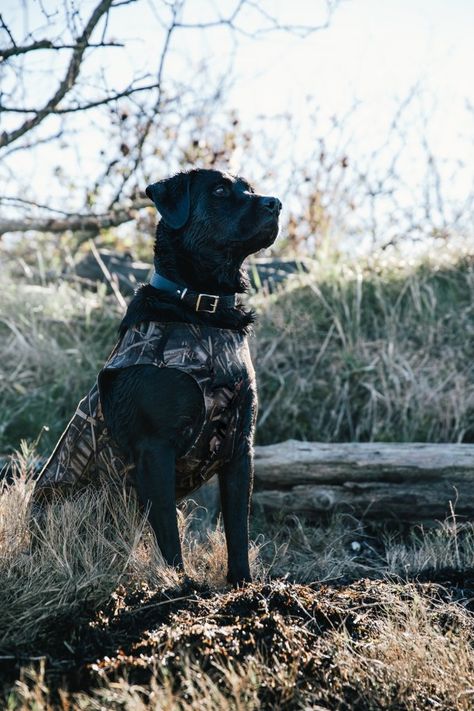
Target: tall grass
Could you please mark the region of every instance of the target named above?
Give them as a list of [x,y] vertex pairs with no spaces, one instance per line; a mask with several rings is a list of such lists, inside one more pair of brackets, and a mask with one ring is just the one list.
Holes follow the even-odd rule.
[[[120,584],[132,589],[145,584],[155,589],[160,587],[177,588],[183,580],[175,570],[165,564],[145,516],[141,513],[135,495],[111,482],[109,486],[89,487],[72,497],[57,500],[47,507],[41,525],[31,519],[30,505],[34,482],[31,469],[31,450],[25,448],[12,459],[13,483],[0,482],[0,608],[3,612],[0,621],[0,653],[33,650],[51,641],[51,635],[59,635],[67,641],[68,635],[110,599],[111,594]],[[179,530],[183,545],[183,557],[187,574],[198,584],[206,584],[217,589],[226,587],[227,554],[223,525],[203,530],[193,526],[192,504],[188,503],[178,514]],[[252,543],[250,550],[250,565],[254,576],[261,577],[263,568],[258,556],[258,544]]]
[[[105,288],[100,285],[97,292],[89,291],[61,280],[45,286],[5,278],[0,301],[0,453],[15,450],[19,445],[20,439],[35,440],[41,434],[40,451],[46,453],[50,450],[73,413],[77,403],[92,386],[95,376],[114,344],[120,317],[115,301],[106,296]],[[43,432],[43,425],[49,429]]]
[[[379,256],[353,263],[346,259],[317,261],[309,274],[293,276],[277,294],[255,294],[249,299],[259,314],[254,337],[251,342],[257,372],[260,404],[256,443],[264,444],[289,438],[326,441],[401,441],[474,442],[474,254],[446,248],[415,263]],[[17,448],[20,438],[35,440],[45,424],[50,428],[41,437],[39,451],[48,453],[71,415],[78,400],[86,393],[114,344],[121,315],[116,299],[100,287],[96,293],[62,280],[35,286],[2,273],[4,288],[0,305],[0,453]]]
[[376,258],[356,263],[341,262],[318,264],[309,275],[294,277],[278,295],[255,298],[260,315],[254,347],[256,358],[261,406],[257,432],[259,443],[265,444],[290,438],[319,441],[401,441],[474,442],[474,254],[447,250],[413,264],[400,259]]
[[[178,513],[185,565],[201,616],[185,606],[190,584],[163,563],[150,530],[132,496],[117,488],[90,489],[49,507],[41,529],[30,524],[29,509],[36,452],[24,445],[15,458],[13,484],[2,483],[0,496],[0,662],[20,668],[17,680],[7,679],[0,696],[0,706],[13,710],[62,709],[206,709],[313,708],[370,711],[374,709],[472,709],[474,678],[472,595],[474,560],[474,524],[459,524],[454,516],[433,530],[415,529],[403,539],[379,530],[370,532],[359,522],[342,515],[323,525],[310,525],[293,517],[274,524],[252,517],[251,567],[256,583],[243,591],[229,591],[225,582],[226,548],[222,525],[198,529],[189,510]],[[250,297],[260,316],[252,343],[259,384],[260,404],[258,439],[261,443],[292,437],[319,440],[383,440],[474,441],[474,255],[447,252],[413,264],[379,258],[353,264],[342,260],[317,263],[310,274],[293,277],[278,294]],[[0,305],[0,453],[17,448],[20,439],[35,440],[42,432],[37,451],[49,451],[113,345],[121,314],[113,297],[60,280],[49,283],[44,270],[41,284],[31,284],[2,273],[4,288]],[[137,683],[126,668],[120,674],[97,678],[92,689],[72,691],[48,678],[47,667],[74,658],[82,636],[101,614],[119,615],[127,594],[153,596],[157,591],[178,604],[163,630],[146,627],[129,659],[150,673],[149,683]],[[159,634],[178,671],[172,674],[157,654],[141,658],[139,645]],[[258,639],[251,653],[234,662],[221,656],[222,648],[238,645],[248,631]],[[246,600],[264,611],[266,628],[238,618]],[[466,592],[407,579],[450,579],[468,580]],[[217,647],[206,670],[196,655],[215,640]],[[271,609],[268,600],[273,593],[288,602],[288,612]],[[273,640],[281,642],[285,657],[277,655]],[[257,630],[270,630],[268,645]]]

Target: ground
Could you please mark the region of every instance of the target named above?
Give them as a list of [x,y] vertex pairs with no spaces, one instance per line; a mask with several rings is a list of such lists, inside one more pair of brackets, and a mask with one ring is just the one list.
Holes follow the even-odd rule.
[[11,709],[310,709],[471,709],[474,695],[474,570],[472,563],[474,528],[451,519],[429,530],[397,533],[355,522],[349,517],[336,519],[311,527],[294,518],[282,521],[253,520],[251,558],[255,582],[235,591],[225,584],[225,541],[222,529],[189,510],[179,514],[188,576],[184,579],[162,564],[150,532],[132,501],[117,493],[91,491],[52,507],[44,531],[31,534],[26,528],[30,482],[21,474],[0,496],[2,561],[0,595],[3,615],[0,627],[0,653],[4,707]]

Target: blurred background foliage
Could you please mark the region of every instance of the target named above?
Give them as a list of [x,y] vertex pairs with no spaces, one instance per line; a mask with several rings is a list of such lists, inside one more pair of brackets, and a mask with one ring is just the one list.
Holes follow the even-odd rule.
[[[214,168],[244,175],[261,192],[279,195],[284,205],[279,239],[269,251],[248,263],[254,288],[248,298],[260,313],[252,342],[259,377],[260,405],[257,439],[260,444],[292,437],[328,441],[473,441],[473,235],[472,134],[462,134],[472,120],[472,100],[443,104],[449,94],[440,92],[441,115],[431,93],[442,70],[433,62],[433,73],[410,83],[404,57],[390,56],[392,44],[410,20],[419,31],[426,19],[422,6],[399,4],[396,24],[370,0],[358,4],[331,1],[285,7],[243,0],[223,3],[220,15],[191,1],[134,2],[49,0],[42,3],[6,3],[0,14],[1,141],[0,145],[0,453],[17,447],[20,439],[39,440],[40,452],[51,448],[112,347],[133,284],[148,277],[157,215],[142,191],[148,182],[191,167]],[[379,61],[397,65],[405,82],[402,93],[386,85],[368,107],[356,97],[372,80],[363,76],[341,109],[341,65],[348,77],[364,52],[355,49],[358,33],[367,36],[367,51],[385,38],[388,48]],[[347,46],[339,42],[340,59],[316,74],[307,58],[330,52],[331,38],[347,37]],[[130,283],[107,277],[97,259],[113,259],[134,277]],[[244,94],[248,67],[262,75],[261,92],[251,100]],[[459,29],[456,41],[460,63],[464,44],[459,6],[449,16]],[[269,104],[269,112],[249,113],[251,102]],[[371,13],[378,21],[378,35],[366,31]],[[285,110],[272,109],[280,92],[287,97]],[[304,57],[291,85],[293,57]],[[320,100],[333,82],[334,103]],[[441,38],[449,45],[452,26],[447,22]],[[461,93],[465,84],[462,74],[451,77]],[[266,281],[272,269],[280,274],[276,284]],[[272,75],[268,65],[278,52],[277,70]],[[418,43],[406,37],[407,57]],[[381,131],[377,113],[389,117]],[[350,19],[354,38],[345,33]],[[442,6],[431,8],[441,18]]]
[[[263,444],[290,438],[327,441],[393,441],[474,442],[474,251],[446,248],[414,262],[377,255],[355,262],[347,258],[309,262],[270,291],[266,282],[248,298],[259,314],[251,344],[258,376],[260,403],[256,442]],[[0,390],[2,409],[0,452],[17,447],[20,438],[36,439],[45,424],[50,429],[42,434],[38,450],[46,453],[57,439],[81,397],[91,388],[96,374],[114,344],[123,308],[103,282],[88,288],[73,278],[52,277],[42,249],[44,280],[36,283],[2,274],[5,289],[0,312]]]

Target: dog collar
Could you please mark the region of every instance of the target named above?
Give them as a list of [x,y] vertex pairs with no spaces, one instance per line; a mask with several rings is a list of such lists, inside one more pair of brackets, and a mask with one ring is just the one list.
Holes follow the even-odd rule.
[[164,277],[155,271],[150,281],[150,286],[173,294],[185,303],[193,307],[196,312],[203,312],[214,313],[218,310],[232,308],[237,305],[237,294],[229,295],[218,295],[196,292],[182,285]]

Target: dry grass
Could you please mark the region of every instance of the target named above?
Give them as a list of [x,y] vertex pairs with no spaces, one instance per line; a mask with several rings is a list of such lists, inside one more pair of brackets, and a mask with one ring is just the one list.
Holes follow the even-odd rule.
[[328,689],[318,697],[322,701],[336,703],[336,708],[403,709],[414,711],[434,708],[467,710],[472,708],[474,687],[473,618],[447,601],[434,601],[414,587],[392,585],[380,593],[381,612],[373,622],[373,628],[366,638],[354,640],[346,629],[332,633],[331,653],[334,670],[328,680]]
[[[133,494],[114,486],[95,489],[91,487],[73,497],[58,501],[49,506],[41,526],[30,524],[30,501],[34,481],[28,474],[28,465],[33,459],[25,448],[14,460],[16,468],[12,485],[3,484],[0,491],[0,607],[3,611],[0,622],[0,653],[38,649],[54,628],[66,635],[108,601],[119,585],[130,587],[145,585],[155,588],[176,588],[181,582],[177,573],[164,563],[151,532]],[[226,586],[226,555],[225,538],[222,525],[202,532],[192,530],[193,514],[191,509],[187,514],[179,512],[180,533],[183,543],[183,555],[187,573],[198,584],[206,583],[217,589]],[[262,577],[262,566],[258,558],[258,545],[252,544],[249,557],[254,577]]]
[[[17,458],[17,477],[0,492],[0,637],[1,707],[29,711],[44,709],[184,709],[338,709],[342,711],[471,709],[474,702],[474,525],[451,518],[436,528],[400,534],[368,527],[346,515],[318,527],[292,517],[273,523],[253,518],[251,562],[255,583],[241,591],[230,591],[225,583],[226,555],[222,526],[196,526],[191,508],[179,514],[188,582],[165,565],[134,500],[120,490],[88,490],[49,509],[43,530],[30,531],[28,523],[34,453],[25,446]],[[261,443],[289,437],[315,439],[474,441],[474,400],[472,344],[474,333],[474,271],[472,254],[446,254],[414,265],[374,260],[361,266],[340,262],[320,264],[310,276],[294,278],[277,296],[252,296],[260,315],[256,338],[260,401],[259,439]],[[113,344],[120,315],[112,298],[62,282],[53,288],[43,275],[42,286],[9,281],[5,274],[5,297],[0,305],[0,452],[15,448],[21,436],[33,441],[47,423],[38,450],[48,452]]]
[[[316,263],[311,273],[290,279],[278,295],[255,295],[250,298],[258,313],[255,339],[251,339],[258,379],[260,403],[257,439],[262,444],[293,438],[320,441],[474,441],[474,388],[472,348],[474,333],[474,261],[472,252],[452,250],[446,244],[440,251],[414,263],[379,255],[357,264],[341,259]],[[3,297],[0,306],[0,453],[15,449],[21,437],[33,442],[47,424],[50,431],[42,434],[39,451],[49,453],[80,398],[86,393],[115,342],[120,313],[116,301],[101,286],[96,293],[59,279],[35,285],[14,278],[2,268]]]
[[413,264],[399,258],[391,260],[380,255],[364,262],[319,263],[310,274],[294,277],[278,295],[255,298],[260,320],[254,345],[261,403],[257,435],[261,444],[292,438],[313,441],[474,441],[474,375],[471,343],[474,337],[474,258],[472,252],[451,252],[447,245],[443,250]]
[[[0,454],[11,451],[17,447],[20,439],[36,440],[41,433],[41,449],[45,454],[51,450],[79,401],[90,388],[98,371],[114,344],[120,316],[115,304],[106,296],[105,288],[99,287],[97,292],[86,291],[61,280],[47,285],[34,285],[11,279],[2,271],[3,286],[0,308]],[[47,426],[50,431],[43,431],[43,426]]]
[[[117,490],[90,490],[50,507],[44,530],[34,533],[35,545],[29,545],[28,509],[31,481],[26,478],[35,456],[25,448],[17,458],[18,473],[12,485],[4,487],[0,498],[0,662],[4,667],[3,705],[10,709],[118,709],[137,711],[144,709],[342,709],[471,709],[474,690],[473,618],[474,576],[474,526],[450,520],[432,531],[414,530],[405,540],[367,529],[349,517],[339,517],[325,526],[310,526],[294,518],[277,526],[261,520],[253,522],[252,569],[257,582],[241,591],[231,591],[225,583],[225,541],[220,525],[199,531],[188,512],[179,514],[187,572],[194,582],[183,582],[162,560],[133,499]],[[439,577],[444,586],[429,581]],[[418,574],[424,582],[412,582]]]

